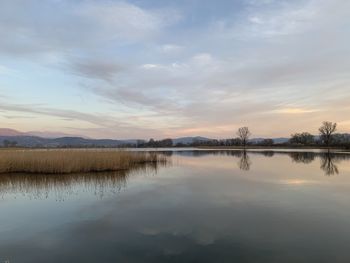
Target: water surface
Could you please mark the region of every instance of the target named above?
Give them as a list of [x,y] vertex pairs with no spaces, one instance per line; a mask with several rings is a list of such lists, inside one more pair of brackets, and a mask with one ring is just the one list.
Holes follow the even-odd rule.
[[237,151],[180,150],[166,153],[172,162],[164,167],[155,166],[128,172],[74,175],[28,175],[22,174],[0,175],[0,262],[220,262],[350,262],[350,155],[346,153],[331,153],[319,151]]

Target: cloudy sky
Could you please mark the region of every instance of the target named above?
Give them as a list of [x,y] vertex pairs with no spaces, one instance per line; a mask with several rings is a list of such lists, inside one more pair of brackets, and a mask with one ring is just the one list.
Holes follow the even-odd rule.
[[268,137],[287,136],[296,131],[308,131],[315,134],[322,120],[337,121],[341,132],[350,132],[350,1],[345,0],[126,0],[0,0],[0,127],[14,128],[23,131],[56,131],[98,138],[157,138],[199,135],[219,138],[234,137],[236,128],[248,125],[255,137],[263,136]]

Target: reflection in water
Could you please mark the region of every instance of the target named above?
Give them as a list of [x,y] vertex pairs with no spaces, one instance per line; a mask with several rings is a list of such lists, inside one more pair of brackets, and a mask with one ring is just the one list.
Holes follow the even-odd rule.
[[197,150],[195,151],[177,151],[172,153],[178,155],[182,156],[195,157],[200,157],[209,155],[228,156],[237,157],[241,157],[243,150]]
[[314,152],[293,152],[289,153],[290,156],[294,162],[299,163],[309,164],[309,163],[313,162],[316,156]]
[[339,172],[338,168],[336,164],[337,162],[350,159],[350,155],[348,154],[342,154],[328,151],[326,152],[321,152],[317,153],[313,152],[297,152],[289,153],[290,156],[294,162],[308,164],[314,161],[317,156],[321,161],[321,165],[320,167],[324,172],[327,177],[328,176],[339,174]]
[[330,152],[324,153],[326,154],[321,155],[321,168],[325,173],[325,175],[329,176],[334,175],[339,173],[338,168],[335,163],[336,162],[340,159],[336,159],[336,155]]
[[[108,194],[113,194],[117,193],[126,186],[128,177],[136,170],[140,170],[156,172],[159,164],[154,163],[143,165],[129,171],[123,171],[103,173],[73,174],[52,175],[32,174],[4,174],[0,175],[0,197],[9,194],[18,194],[25,195],[33,199],[41,199],[48,198],[49,194],[55,194],[56,200],[64,200],[66,196],[73,195],[83,192],[93,192],[97,196],[101,198]],[[281,155],[287,155],[291,158],[293,162],[307,164],[311,163],[318,158],[321,162],[320,169],[328,176],[339,174],[337,163],[344,160],[350,160],[350,154],[327,152],[282,152],[267,151],[223,150],[212,151],[208,150],[195,151],[163,152],[161,153],[167,156],[178,155],[184,156],[197,157],[208,155],[218,155],[231,156],[240,159],[237,163],[238,168],[244,171],[249,171],[251,167],[252,163],[250,155],[262,155],[266,157],[271,157],[276,154]]]
[[32,199],[47,199],[51,193],[55,194],[56,200],[63,201],[67,196],[74,195],[84,192],[90,192],[101,198],[108,194],[117,194],[122,188],[126,187],[128,178],[133,172],[140,171],[147,173],[156,173],[159,165],[165,165],[166,164],[147,163],[136,167],[134,169],[111,172],[88,173],[80,174],[15,174],[0,174],[0,195],[2,196],[10,194],[20,194],[28,197]]
[[238,164],[240,169],[244,171],[249,171],[251,164],[250,158],[249,157],[247,153],[248,152],[244,150],[244,151],[241,152],[241,156],[240,160]]
[[261,153],[266,157],[273,157],[275,153],[273,152],[275,151],[262,151]]
[[[128,262],[137,263],[148,262],[161,263],[182,262],[186,263],[195,262],[207,263],[216,262],[278,262],[289,263],[350,262],[350,252],[347,245],[350,241],[350,155],[334,153],[296,153],[246,150],[248,151],[205,151],[173,153],[174,165],[157,170],[157,166],[141,167],[137,173],[129,172],[65,175],[24,175],[16,174],[0,176],[0,190],[4,198],[0,202],[0,263],[5,261],[16,262]],[[326,171],[337,171],[334,167],[335,162],[344,176],[335,176],[331,178],[320,177],[319,159]],[[64,202],[55,202],[56,195],[63,195]],[[117,192],[122,188],[122,194],[106,196],[110,191]],[[75,198],[66,198],[67,194],[77,194]],[[28,196],[45,200],[28,200]],[[96,198],[102,193],[103,199]],[[23,191],[27,196],[21,197]]]
[[350,154],[345,153],[329,152],[330,151],[324,152],[299,152],[277,151],[265,150],[262,151],[252,150],[201,150],[199,151],[182,151],[174,152],[174,154],[184,156],[199,157],[209,155],[217,155],[230,156],[240,158],[238,162],[238,166],[242,171],[247,171],[251,168],[252,162],[249,157],[250,154],[262,155],[266,157],[272,157],[276,154],[283,155],[287,155],[291,158],[293,162],[297,163],[310,164],[317,158],[321,159],[321,164],[320,169],[325,172],[326,176],[334,175],[339,173],[336,163],[341,161],[350,160]]

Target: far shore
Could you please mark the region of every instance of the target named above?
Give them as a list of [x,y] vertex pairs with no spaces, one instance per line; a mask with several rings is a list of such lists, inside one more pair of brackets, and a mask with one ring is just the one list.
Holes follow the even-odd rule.
[[10,147],[8,148],[4,147],[0,147],[0,151],[19,150],[68,150],[66,151],[73,150],[108,150],[113,149],[122,151],[125,150],[130,150],[130,149],[134,150],[141,149],[139,150],[155,149],[160,150],[165,149],[204,149],[213,150],[217,149],[228,150],[232,149],[233,150],[249,150],[260,149],[275,150],[282,149],[289,150],[287,149],[296,150],[333,150],[346,151],[350,151],[350,149],[346,147],[339,147],[335,146],[331,147],[319,146],[308,146],[274,145],[265,146],[261,145],[247,145],[246,147],[240,146],[184,146],[178,147],[180,146],[164,147],[139,147],[141,148],[133,147],[99,147]]
[[291,146],[285,145],[287,146],[282,145],[270,146],[262,146],[250,145],[245,147],[239,146],[199,146],[194,148],[205,149],[228,149],[226,150],[233,149],[237,150],[254,149],[266,149],[270,150],[279,149],[284,149],[289,150],[287,149],[299,150],[297,149],[303,150],[307,149],[312,150],[333,150],[350,151],[350,149],[349,148],[341,147],[332,147],[312,146]]

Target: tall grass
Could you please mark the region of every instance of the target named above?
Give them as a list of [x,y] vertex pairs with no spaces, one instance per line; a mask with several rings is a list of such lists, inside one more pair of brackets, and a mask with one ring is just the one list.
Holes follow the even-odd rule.
[[33,173],[56,174],[99,172],[115,171],[126,170],[136,168],[141,165],[155,163],[166,163],[167,160],[165,156],[160,154],[143,152],[117,151],[89,150],[4,150],[0,152],[0,173]]

